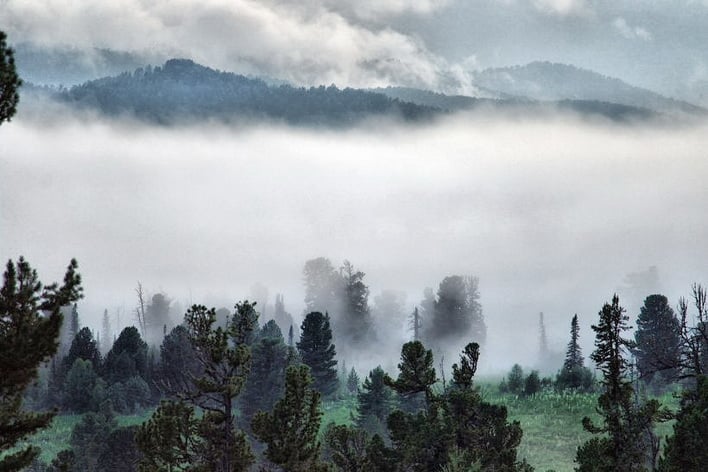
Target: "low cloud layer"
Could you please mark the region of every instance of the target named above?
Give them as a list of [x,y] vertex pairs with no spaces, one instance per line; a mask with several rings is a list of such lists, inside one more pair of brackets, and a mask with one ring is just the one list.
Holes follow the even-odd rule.
[[663,290],[674,304],[693,281],[706,281],[708,222],[705,218],[708,134],[705,127],[677,130],[608,127],[577,122],[566,116],[537,122],[473,117],[455,117],[432,126],[400,128],[379,123],[345,132],[258,127],[245,130],[185,128],[177,130],[95,122],[47,126],[16,120],[0,127],[0,255],[6,259],[24,254],[46,280],[59,278],[70,257],[77,257],[85,280],[86,296],[81,309],[86,321],[97,326],[104,308],[132,310],[136,280],[153,292],[163,290],[184,306],[192,301],[222,306],[247,296],[256,281],[266,285],[272,293],[285,292],[287,309],[297,316],[303,311],[301,273],[305,259],[327,255],[336,265],[347,258],[367,274],[373,297],[383,289],[404,290],[411,309],[427,286],[435,287],[448,273],[479,275],[481,298],[490,333],[486,364],[508,369],[507,362],[534,355],[538,311],[544,311],[551,340],[562,350],[571,314],[578,313],[584,325],[583,340],[589,353],[592,339],[588,328],[601,306],[623,282],[625,274],[657,265]]

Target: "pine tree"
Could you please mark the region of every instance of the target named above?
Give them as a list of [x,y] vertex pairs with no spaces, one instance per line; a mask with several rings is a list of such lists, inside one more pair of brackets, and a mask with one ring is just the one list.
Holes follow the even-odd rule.
[[148,375],[148,346],[142,339],[137,329],[131,326],[124,329],[117,338],[111,349],[106,356],[104,366],[104,372],[106,380],[110,383],[123,382],[134,376],[139,376],[145,380],[149,380]]
[[21,86],[22,82],[17,75],[14,58],[14,51],[8,47],[6,41],[7,37],[5,33],[0,30],[0,125],[5,121],[9,121],[15,113],[19,98],[18,88]]
[[517,395],[522,393],[524,386],[524,376],[522,367],[518,364],[514,364],[512,368],[507,377],[507,387],[510,392]]
[[305,304],[307,312],[328,312],[326,311],[338,312],[340,308],[340,304],[338,300],[341,288],[341,278],[327,258],[321,257],[306,261],[303,271],[305,288]]
[[681,325],[666,297],[662,295],[654,294],[646,298],[639,314],[635,336],[636,347],[634,351],[640,376],[646,383],[650,383],[658,372],[661,377],[661,384],[677,379],[680,374],[678,367],[680,363],[681,345]]
[[81,328],[77,306],[75,302],[71,308],[69,328],[69,339],[74,340],[79,332]]
[[[7,452],[21,441],[48,425],[55,413],[32,413],[22,410],[22,396],[24,391],[37,376],[38,367],[57,352],[58,338],[62,321],[61,308],[81,298],[81,277],[76,273],[77,263],[73,259],[68,267],[61,287],[56,283],[42,287],[36,272],[21,256],[17,263],[8,261],[0,290],[0,470],[7,471],[20,470],[29,465],[39,453],[39,448],[32,446],[23,447],[12,453]],[[4,34],[0,39],[0,49],[4,47]]]
[[426,350],[422,343],[418,341],[414,341],[403,344],[401,352],[401,361],[398,365],[399,373],[398,378],[394,381],[386,374],[384,378],[384,383],[402,395],[408,397],[424,392],[427,403],[429,404],[433,398],[432,386],[437,380],[435,370],[433,366],[433,355],[431,350]]
[[76,335],[72,341],[71,346],[67,355],[62,361],[65,371],[68,371],[77,359],[82,359],[90,362],[94,371],[98,372],[101,368],[101,356],[95,340],[91,331],[88,327],[83,327]]
[[428,341],[438,344],[470,337],[482,345],[486,339],[486,326],[479,301],[478,281],[476,277],[455,275],[445,277],[439,286],[436,299],[434,303],[432,316],[425,316],[426,327],[425,336]]
[[421,317],[420,316],[418,307],[415,307],[413,312],[410,317],[409,322],[409,326],[413,334],[413,341],[419,341],[421,340],[420,336],[420,332],[422,327]]
[[311,368],[311,374],[314,380],[313,388],[325,397],[336,392],[338,386],[335,345],[331,343],[332,337],[328,313],[324,315],[319,312],[312,312],[307,314],[301,326],[301,334],[300,339],[296,344],[303,363]]
[[270,413],[260,412],[253,418],[252,429],[256,437],[267,445],[264,455],[273,463],[281,467],[287,472],[327,471],[330,469],[319,461],[320,444],[317,438],[321,421],[320,400],[320,393],[310,388],[312,381],[307,365],[289,367],[286,374],[286,384],[284,397],[276,403]]

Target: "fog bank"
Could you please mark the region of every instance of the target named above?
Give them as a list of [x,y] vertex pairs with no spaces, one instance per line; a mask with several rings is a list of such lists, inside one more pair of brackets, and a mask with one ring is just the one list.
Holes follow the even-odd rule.
[[[551,343],[563,350],[573,312],[580,315],[586,357],[593,341],[588,327],[601,307],[622,284],[626,274],[658,266],[661,289],[674,305],[694,281],[707,281],[708,129],[702,126],[686,129],[632,128],[587,124],[564,117],[533,121],[455,117],[427,127],[397,127],[378,123],[347,131],[313,131],[264,126],[238,130],[223,128],[159,128],[73,121],[49,127],[18,119],[0,127],[0,256],[6,259],[24,255],[46,281],[58,279],[71,256],[78,258],[87,297],[79,304],[83,322],[97,328],[104,308],[122,307],[126,319],[135,305],[134,288],[138,280],[152,293],[163,290],[184,307],[191,301],[226,307],[247,296],[256,281],[267,286],[271,294],[284,293],[286,308],[298,318],[303,311],[302,266],[307,259],[326,255],[337,265],[347,258],[365,273],[372,297],[384,289],[405,290],[411,310],[427,286],[435,288],[446,274],[472,274],[479,277],[481,300],[489,330],[489,344],[480,365],[485,369],[533,358],[536,352],[538,311],[544,311]],[[404,341],[404,332],[383,338]]]

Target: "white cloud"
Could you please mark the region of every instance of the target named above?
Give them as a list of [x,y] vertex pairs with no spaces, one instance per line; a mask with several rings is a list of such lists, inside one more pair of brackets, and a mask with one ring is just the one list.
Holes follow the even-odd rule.
[[[332,0],[316,0],[301,2],[290,0],[174,0],[170,1],[146,0],[89,1],[77,2],[66,0],[6,0],[0,4],[0,28],[6,30],[13,42],[31,41],[50,46],[61,44],[80,47],[98,47],[132,51],[158,50],[172,56],[190,57],[207,65],[244,73],[271,75],[302,85],[335,83],[341,86],[367,87],[393,84],[424,87],[447,91],[470,92],[471,84],[459,82],[460,75],[456,67],[428,50],[421,40],[388,27],[368,27],[335,10],[339,2]],[[425,13],[445,5],[448,0],[394,0],[382,3],[367,0],[356,7],[361,15],[373,15],[378,12],[390,14],[405,12]]]
[[590,10],[587,0],[533,0],[533,5],[539,10],[543,12],[562,16],[579,15],[587,14]]
[[613,26],[620,35],[628,39],[636,39],[646,41],[652,40],[652,36],[650,32],[643,27],[633,26],[629,25],[625,19],[621,17],[617,17],[613,22]]

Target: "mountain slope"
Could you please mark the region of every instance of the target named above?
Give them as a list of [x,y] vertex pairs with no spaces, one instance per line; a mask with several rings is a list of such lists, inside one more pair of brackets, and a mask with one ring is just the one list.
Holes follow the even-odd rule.
[[529,65],[489,69],[476,73],[474,79],[475,85],[483,89],[509,96],[523,97],[534,100],[547,101],[573,100],[607,102],[662,112],[679,112],[693,114],[704,114],[705,110],[689,103],[668,98],[654,92],[630,85],[618,79],[604,76],[598,73],[568,65],[546,62],[534,62]]
[[161,67],[138,69],[133,72],[87,82],[60,93],[57,99],[72,106],[96,110],[107,116],[130,116],[157,123],[166,124],[214,119],[227,122],[256,119],[267,119],[297,124],[345,125],[372,116],[390,116],[407,120],[420,120],[431,116],[436,112],[431,108],[399,101],[381,94],[360,90],[329,87],[296,88],[288,85],[271,86],[262,80],[214,70],[185,59],[171,59]]

